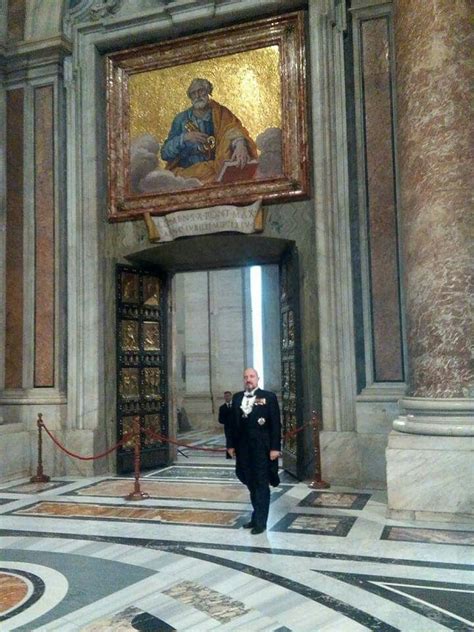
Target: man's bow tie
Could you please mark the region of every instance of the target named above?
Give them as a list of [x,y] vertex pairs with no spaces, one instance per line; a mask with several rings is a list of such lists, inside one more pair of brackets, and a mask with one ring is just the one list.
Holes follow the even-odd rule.
[[245,397],[250,398],[254,396],[254,395],[250,393],[251,394],[245,394]]

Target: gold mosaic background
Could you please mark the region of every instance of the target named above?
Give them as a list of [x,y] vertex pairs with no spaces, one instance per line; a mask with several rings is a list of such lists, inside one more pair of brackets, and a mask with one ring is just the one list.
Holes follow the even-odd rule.
[[134,74],[129,77],[130,105],[130,136],[132,140],[141,134],[150,133],[161,143],[166,139],[174,117],[180,112],[190,107],[190,101],[185,92],[194,77],[206,78],[214,85],[212,98],[226,106],[241,120],[253,139],[268,127],[281,127],[281,88],[278,45],[263,48],[182,65]]

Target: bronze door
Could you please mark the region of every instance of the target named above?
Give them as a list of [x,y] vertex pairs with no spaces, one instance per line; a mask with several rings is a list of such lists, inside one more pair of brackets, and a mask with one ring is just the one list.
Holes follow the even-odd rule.
[[302,433],[296,431],[302,424],[302,394],[299,307],[299,287],[298,260],[296,248],[291,248],[283,257],[280,263],[280,303],[281,317],[280,326],[281,336],[280,340],[281,352],[282,389],[281,393],[282,405],[282,422],[283,442],[282,446],[283,458],[283,468],[297,477],[301,477]]
[[[168,436],[168,418],[166,333],[167,291],[167,281],[166,276],[156,271],[145,270],[118,264],[116,274],[117,323],[117,433],[118,439],[132,431],[134,417],[138,416],[140,420],[141,438],[141,465],[143,469],[159,467],[169,463],[169,448],[167,443],[152,436],[150,432],[163,436]],[[117,473],[126,473],[134,470],[133,460],[134,442],[130,439],[119,449],[117,455]]]

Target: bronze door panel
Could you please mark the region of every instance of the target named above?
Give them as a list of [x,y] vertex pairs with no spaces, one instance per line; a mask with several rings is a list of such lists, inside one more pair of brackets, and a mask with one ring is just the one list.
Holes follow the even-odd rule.
[[[166,357],[166,327],[167,285],[165,276],[154,270],[147,270],[119,265],[116,274],[117,318],[117,430],[118,440],[133,430],[133,417],[140,417],[141,439],[141,463],[143,469],[158,467],[169,463],[169,445],[160,438],[168,435],[168,411]],[[119,448],[117,456],[117,473],[125,473],[133,471],[133,455],[134,443],[132,439]]]

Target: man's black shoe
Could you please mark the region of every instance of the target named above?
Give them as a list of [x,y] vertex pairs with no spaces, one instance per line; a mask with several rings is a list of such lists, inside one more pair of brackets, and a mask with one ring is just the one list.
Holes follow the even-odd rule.
[[264,532],[266,530],[265,527],[253,527],[251,531],[251,534],[260,534]]
[[248,529],[253,529],[254,527],[254,525],[252,521],[246,522],[248,523],[243,524],[243,528]]

